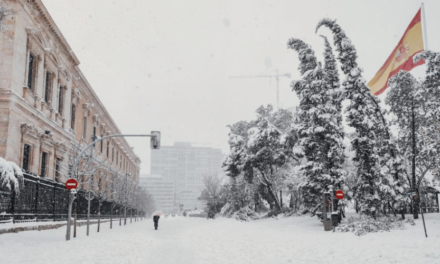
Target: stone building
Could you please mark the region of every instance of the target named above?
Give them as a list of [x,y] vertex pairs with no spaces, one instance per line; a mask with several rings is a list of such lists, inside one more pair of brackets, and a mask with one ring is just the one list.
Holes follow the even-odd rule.
[[[119,129],[95,93],[78,66],[80,62],[46,9],[41,0],[12,0],[7,2],[8,7],[15,12],[5,18],[6,29],[0,35],[0,156],[16,163],[27,172],[59,181],[65,181],[68,177],[68,171],[71,164],[72,146],[78,145],[82,148],[91,141],[92,135],[101,136],[120,133]],[[139,174],[140,160],[124,138],[113,138],[102,142],[95,147],[95,161],[99,160],[123,174],[128,173],[137,181]]]

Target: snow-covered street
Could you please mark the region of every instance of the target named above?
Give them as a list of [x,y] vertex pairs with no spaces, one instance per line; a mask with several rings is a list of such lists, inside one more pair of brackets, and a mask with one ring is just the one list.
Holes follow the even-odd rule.
[[425,238],[421,219],[417,220],[415,226],[407,226],[407,230],[395,230],[390,233],[372,233],[359,237],[352,233],[324,232],[322,225],[316,218],[310,216],[260,220],[251,222],[239,222],[233,219],[221,218],[214,220],[181,217],[160,219],[159,230],[154,231],[152,219],[150,219],[120,227],[116,225],[111,231],[108,223],[104,224],[101,232],[96,234],[96,225],[91,226],[92,233],[89,237],[85,237],[86,227],[80,227],[78,237],[68,242],[65,241],[65,228],[54,230],[21,232],[17,234],[5,234],[0,236],[0,257],[3,263],[155,263],[159,264],[186,263],[190,264],[203,263],[322,263],[378,263],[440,263],[440,253],[438,249],[440,242],[440,214],[425,214],[429,238]]

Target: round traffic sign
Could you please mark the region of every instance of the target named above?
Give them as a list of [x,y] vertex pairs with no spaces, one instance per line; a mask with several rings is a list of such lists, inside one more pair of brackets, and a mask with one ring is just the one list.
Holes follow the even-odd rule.
[[87,200],[91,200],[90,201],[94,199],[96,195],[95,194],[93,191],[88,191],[85,193],[85,197]]
[[335,194],[336,198],[340,200],[341,199],[343,199],[345,195],[343,191],[341,190],[337,190]]
[[75,179],[71,178],[67,180],[65,184],[66,188],[69,190],[76,189],[78,185],[78,183]]

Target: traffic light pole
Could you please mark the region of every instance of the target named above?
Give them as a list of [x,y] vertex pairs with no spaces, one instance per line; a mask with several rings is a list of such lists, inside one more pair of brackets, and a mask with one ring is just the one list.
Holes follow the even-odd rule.
[[[92,147],[97,143],[104,140],[109,138],[120,137],[151,137],[151,142],[152,148],[160,148],[160,132],[156,131],[152,131],[152,134],[116,134],[102,137],[94,141],[88,145],[81,151],[76,159],[70,172],[70,177],[75,179],[74,175],[76,174],[79,163],[82,157],[87,150]],[[75,192],[70,191],[69,195],[69,199],[68,216],[67,222],[66,241],[70,240],[70,230],[71,220],[72,204],[75,198]]]
[[[91,147],[93,147],[95,144],[108,138],[119,137],[151,137],[156,139],[158,136],[159,135],[147,134],[139,134],[135,135],[127,134],[115,134],[113,135],[105,136],[98,139],[94,141],[85,147],[80,153],[76,159],[73,165],[72,171],[71,172],[71,176],[73,179],[73,175],[76,171],[80,161],[85,152]],[[160,138],[160,133],[159,136]]]

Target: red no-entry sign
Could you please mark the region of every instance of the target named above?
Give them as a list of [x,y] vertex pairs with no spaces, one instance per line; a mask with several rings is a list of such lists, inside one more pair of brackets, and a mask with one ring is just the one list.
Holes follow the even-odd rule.
[[343,199],[345,195],[344,194],[342,190],[337,190],[335,194],[336,198],[340,200],[341,199]]
[[78,185],[78,183],[75,179],[71,178],[72,179],[68,179],[65,184],[66,188],[69,190],[76,189]]

